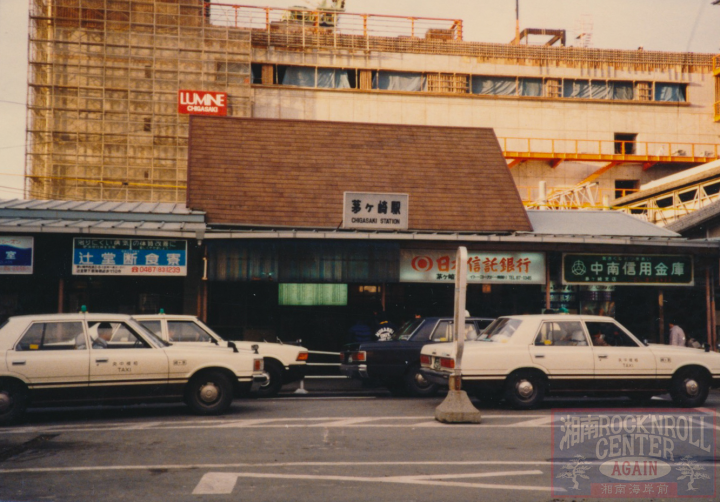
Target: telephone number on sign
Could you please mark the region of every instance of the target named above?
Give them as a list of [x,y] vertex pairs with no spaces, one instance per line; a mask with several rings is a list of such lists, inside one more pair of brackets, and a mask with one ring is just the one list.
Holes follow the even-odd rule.
[[153,266],[141,266],[137,267],[132,267],[131,271],[134,273],[174,273],[178,274],[182,271],[180,267],[175,267]]

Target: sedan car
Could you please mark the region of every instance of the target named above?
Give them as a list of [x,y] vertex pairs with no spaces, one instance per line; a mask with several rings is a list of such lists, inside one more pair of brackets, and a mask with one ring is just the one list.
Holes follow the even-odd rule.
[[[377,382],[386,387],[396,394],[405,393],[415,396],[426,396],[436,394],[439,385],[426,380],[420,372],[420,351],[424,345],[452,341],[454,324],[452,317],[427,317],[408,322],[395,333],[392,340],[347,344],[341,353],[341,372],[351,378]],[[465,333],[466,339],[476,339],[481,331],[491,323],[493,319],[469,317],[466,320]]]
[[[698,407],[705,402],[710,388],[720,386],[720,354],[696,349],[643,343],[615,320],[608,317],[572,315],[530,315],[500,317],[480,335],[477,341],[466,343],[461,365],[462,387],[481,398],[498,399],[502,397],[516,408],[530,408],[538,406],[546,395],[618,395],[642,399],[669,392],[675,404],[684,407]],[[433,383],[447,385],[449,375],[454,371],[455,363],[452,343],[424,346],[421,356],[422,374]]]
[[[306,373],[308,354],[307,349],[301,346],[291,344],[243,341],[233,341],[237,347],[252,350],[256,348],[258,352],[264,358],[264,368],[269,380],[253,393],[258,396],[267,397],[277,395],[283,385],[304,379]],[[219,346],[226,347],[228,343],[195,316],[163,314],[139,315],[133,316],[137,321],[160,338],[173,344],[209,346]]]
[[20,420],[27,407],[109,403],[183,401],[196,413],[206,415],[221,414],[229,408],[234,397],[245,395],[265,382],[263,359],[252,352],[231,347],[221,350],[214,348],[191,348],[180,345],[170,346],[149,332],[129,316],[114,314],[54,314],[10,317],[0,328],[0,425]]

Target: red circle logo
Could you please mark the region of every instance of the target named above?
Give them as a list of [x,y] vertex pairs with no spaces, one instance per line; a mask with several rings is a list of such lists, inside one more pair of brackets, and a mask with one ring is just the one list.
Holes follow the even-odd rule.
[[426,256],[417,256],[412,259],[411,265],[413,269],[417,271],[425,272],[430,271],[433,267],[433,261],[430,257]]

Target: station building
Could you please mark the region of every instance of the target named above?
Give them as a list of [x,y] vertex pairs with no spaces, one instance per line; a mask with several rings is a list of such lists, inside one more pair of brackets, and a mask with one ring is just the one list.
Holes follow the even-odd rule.
[[[0,203],[1,291],[3,314],[75,310],[86,304],[91,311],[188,313],[198,315],[226,337],[252,340],[299,339],[310,349],[336,351],[346,340],[347,330],[359,316],[369,321],[383,311],[396,325],[416,315],[449,315],[453,310],[455,253],[459,245],[467,246],[469,257],[468,311],[477,317],[540,312],[547,308],[614,316],[643,339],[666,342],[666,321],[675,317],[691,337],[714,342],[718,244],[709,239],[692,239],[617,211],[526,210],[513,180],[497,138],[490,128],[452,127],[220,117],[191,117],[187,204],[60,201],[4,201]],[[29,249],[34,257],[30,264],[19,261]]]
[[[384,16],[337,11],[321,12],[300,8],[278,9],[209,3],[198,0],[30,0],[27,186],[30,198],[105,201],[187,202],[188,119],[192,113],[245,117],[389,124],[493,128],[523,202],[527,205],[544,198],[560,207],[598,207],[605,196],[612,200],[636,191],[641,184],[717,158],[720,123],[720,64],[713,54],[566,47],[564,31],[527,29],[508,45],[466,40],[464,20]],[[539,193],[538,182],[546,181],[547,193]],[[551,33],[537,46],[538,33]]]

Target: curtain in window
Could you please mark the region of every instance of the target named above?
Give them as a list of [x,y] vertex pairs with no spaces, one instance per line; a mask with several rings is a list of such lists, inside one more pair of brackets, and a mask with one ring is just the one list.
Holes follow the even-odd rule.
[[517,83],[515,77],[498,77],[472,76],[472,94],[493,95],[516,95],[516,89]]
[[563,83],[563,97],[568,98],[590,98],[590,86],[589,81],[585,80],[565,80]]
[[528,78],[521,78],[519,81],[519,85],[520,95],[525,96],[530,96],[539,97],[543,95],[543,83],[542,79]]
[[380,71],[375,76],[373,80],[373,89],[405,91],[415,92],[427,90],[427,78],[420,73]]
[[330,68],[317,68],[317,88],[350,88],[350,85],[347,70],[342,70]]
[[610,82],[609,84],[612,94],[612,99],[619,100],[632,100],[634,95],[634,91],[632,82]]
[[685,84],[659,83],[655,83],[655,101],[672,102],[682,102],[686,101],[685,90]]
[[287,67],[282,81],[282,85],[306,87],[316,87],[315,74],[315,67],[300,67],[290,66]]
[[592,81],[591,84],[591,97],[594,99],[610,99],[610,89],[607,82],[599,81]]

